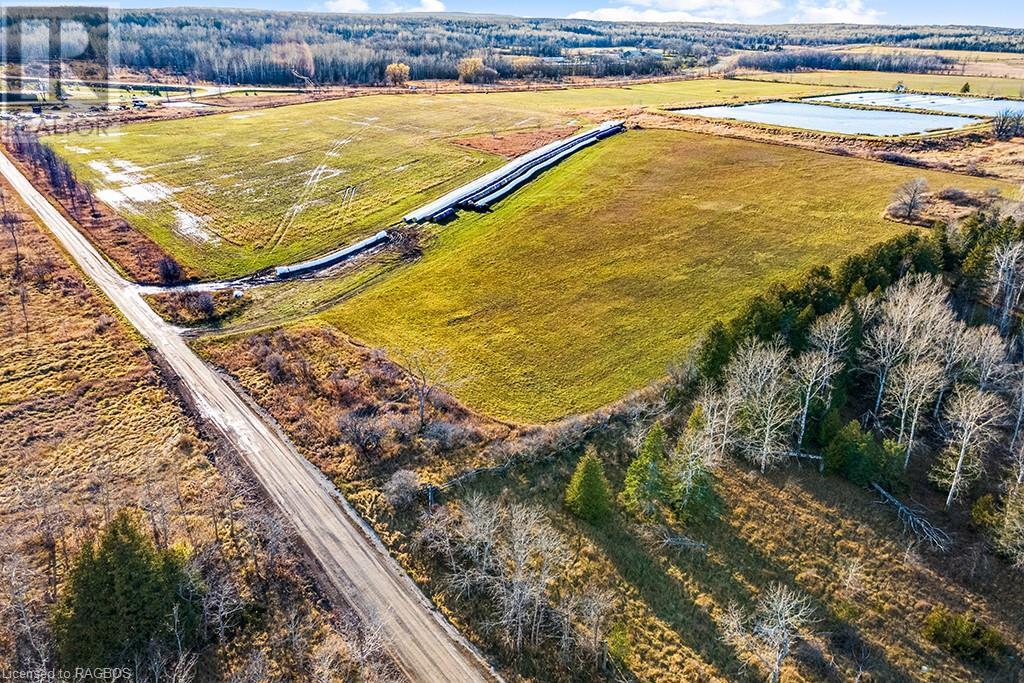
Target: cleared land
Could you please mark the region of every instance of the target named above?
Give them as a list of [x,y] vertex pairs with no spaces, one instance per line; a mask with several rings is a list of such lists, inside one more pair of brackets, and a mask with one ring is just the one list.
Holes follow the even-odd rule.
[[959,93],[965,82],[970,84],[972,94],[990,96],[1024,98],[1024,79],[957,75],[914,74],[859,71],[814,71],[801,73],[771,73],[746,76],[745,78],[782,83],[827,86],[845,86],[860,89],[877,89],[892,90],[901,82],[910,90],[942,93]]
[[399,360],[421,347],[447,352],[454,376],[467,379],[455,393],[473,407],[510,420],[543,421],[601,406],[661,375],[670,361],[679,359],[713,319],[734,315],[748,299],[768,285],[819,264],[833,262],[906,229],[881,217],[895,187],[910,178],[924,176],[935,190],[950,186],[981,190],[999,183],[771,145],[670,131],[638,131],[617,136],[577,155],[484,215],[466,214],[443,230],[421,260],[399,270],[324,314],[325,319],[363,341],[388,348]]
[[713,102],[823,94],[837,89],[754,81],[698,80],[640,85],[628,88],[588,88],[557,91],[428,96],[372,96],[238,113],[127,126],[108,135],[83,133],[50,138],[49,142],[69,160],[79,177],[93,186],[98,196],[195,272],[213,276],[237,275],[314,256],[359,239],[398,220],[404,213],[502,163],[502,157],[453,143],[468,137],[576,125],[595,118],[594,109]]

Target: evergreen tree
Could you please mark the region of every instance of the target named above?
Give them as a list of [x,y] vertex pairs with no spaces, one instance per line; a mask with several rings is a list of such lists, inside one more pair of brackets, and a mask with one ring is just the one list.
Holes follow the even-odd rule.
[[720,320],[716,320],[705,334],[696,354],[695,361],[696,368],[703,377],[717,383],[721,378],[723,369],[728,362],[733,349],[732,340],[725,326]]
[[645,438],[639,453],[627,469],[624,489],[621,495],[624,506],[631,512],[645,516],[651,516],[657,511],[657,502],[666,500],[668,491],[664,472],[665,450],[665,433],[660,423],[656,423]]
[[565,499],[566,506],[575,516],[595,524],[600,524],[607,520],[612,510],[612,498],[609,484],[605,475],[602,462],[592,451],[587,451],[579,461],[566,490]]
[[153,641],[173,648],[175,606],[179,634],[184,634],[186,647],[194,639],[199,619],[198,605],[183,598],[181,588],[188,584],[183,553],[173,549],[158,549],[140,529],[135,517],[123,509],[109,523],[96,542],[88,541],[76,557],[55,614],[55,634],[61,663],[68,668],[80,667],[93,668],[130,666],[136,656],[142,656]]

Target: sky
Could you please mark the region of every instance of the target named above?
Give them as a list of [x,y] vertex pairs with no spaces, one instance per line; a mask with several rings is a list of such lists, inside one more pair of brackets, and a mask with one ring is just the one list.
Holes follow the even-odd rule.
[[888,24],[966,24],[1024,28],[1024,0],[987,0],[983,2],[966,2],[962,0],[120,0],[90,0],[71,2],[39,0],[10,0],[10,4],[99,4],[124,7],[145,7],[186,5],[343,12],[394,12],[398,11],[491,13],[530,17],[568,17],[615,21],[693,21],[755,23],[829,23],[834,22]]

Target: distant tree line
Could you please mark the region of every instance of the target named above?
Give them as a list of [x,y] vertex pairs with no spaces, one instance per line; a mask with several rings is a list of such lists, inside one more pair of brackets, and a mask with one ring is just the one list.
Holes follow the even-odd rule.
[[940,55],[927,55],[904,53],[846,53],[824,50],[798,50],[748,54],[741,55],[736,62],[738,67],[777,72],[786,72],[804,69],[861,70],[874,71],[920,73],[950,70],[957,63],[954,59]]
[[[288,85],[299,82],[296,72],[322,83],[343,84],[384,83],[388,64],[408,64],[411,79],[457,78],[459,61],[470,56],[481,58],[502,77],[530,75],[552,78],[568,75],[592,76],[661,74],[681,67],[714,63],[719,56],[738,49],[762,51],[781,50],[783,45],[812,46],[859,43],[919,46],[923,42],[974,49],[1024,50],[1024,31],[1017,29],[984,29],[968,27],[872,27],[837,25],[754,26],[742,25],[610,23],[579,20],[438,15],[348,15],[218,9],[179,8],[151,10],[123,10],[116,13],[117,65],[136,69],[160,69],[189,78],[225,83],[258,83]],[[107,15],[85,8],[66,10],[85,26],[83,33],[97,34],[96,25],[107,21]],[[583,53],[565,61],[548,59],[564,57],[581,48],[637,50],[626,55]],[[45,45],[31,46],[32,40],[46,42],[46,32],[27,31],[21,49],[37,51]],[[31,17],[31,8],[23,10],[18,17]]]

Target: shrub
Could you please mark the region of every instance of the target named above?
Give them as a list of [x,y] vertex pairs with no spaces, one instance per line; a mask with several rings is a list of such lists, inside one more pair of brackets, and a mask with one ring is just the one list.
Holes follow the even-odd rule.
[[998,525],[999,519],[999,513],[992,494],[985,494],[978,499],[971,508],[971,518],[973,525],[981,529],[994,529]]
[[180,265],[172,258],[167,256],[160,259],[158,263],[158,273],[162,281],[168,284],[174,283],[180,280],[182,275],[182,271]]
[[268,354],[264,360],[264,366],[268,375],[272,382],[277,383],[283,382],[287,379],[289,374],[286,360],[282,354],[275,352]]
[[402,469],[395,472],[384,485],[382,491],[384,496],[393,507],[400,508],[408,506],[415,500],[420,488],[418,476],[413,470]]
[[994,629],[978,621],[970,611],[959,614],[954,613],[943,607],[935,607],[926,618],[923,630],[924,635],[930,640],[952,654],[968,660],[979,661],[998,655],[1004,647],[1002,636]]
[[592,451],[588,451],[580,459],[565,492],[565,505],[575,516],[595,524],[600,524],[607,520],[612,510],[612,495],[601,461]]
[[159,549],[143,534],[135,517],[126,511],[121,511],[111,520],[96,542],[88,541],[75,558],[55,614],[54,630],[61,661],[68,667],[100,668],[130,666],[154,644],[172,647],[175,634],[168,616],[177,609],[179,632],[188,648],[197,635],[200,617],[199,604],[182,596],[196,596],[199,587],[191,584],[185,570],[185,557],[175,549]]

